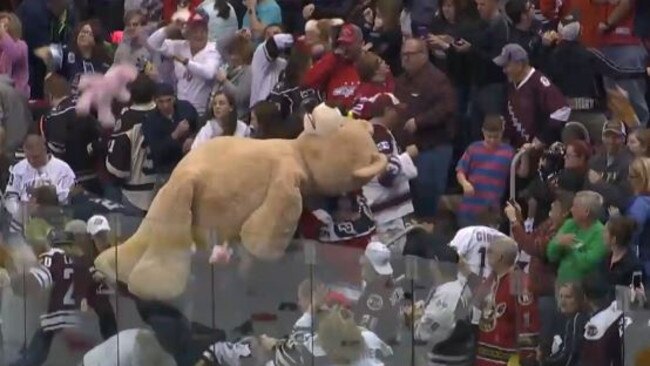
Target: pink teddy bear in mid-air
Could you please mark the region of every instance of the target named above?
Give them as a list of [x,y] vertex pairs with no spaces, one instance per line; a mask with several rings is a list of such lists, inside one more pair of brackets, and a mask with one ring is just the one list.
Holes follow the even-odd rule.
[[97,117],[104,128],[113,128],[115,125],[115,118],[112,111],[112,104],[114,100],[125,103],[129,101],[131,96],[127,88],[128,84],[136,79],[139,71],[133,65],[127,64],[119,64],[111,67],[104,75],[98,74],[90,74],[82,75],[79,82],[79,89],[81,93],[76,106],[78,115],[89,115],[93,106],[97,112]]

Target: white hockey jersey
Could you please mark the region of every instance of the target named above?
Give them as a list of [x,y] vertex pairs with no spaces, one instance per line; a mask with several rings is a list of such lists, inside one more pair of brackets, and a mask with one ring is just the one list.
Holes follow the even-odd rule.
[[508,237],[494,228],[483,226],[469,226],[458,231],[456,235],[452,240],[449,245],[454,248],[457,252],[467,263],[472,272],[485,278],[489,276],[492,270],[487,262],[487,248],[490,243],[496,239]]

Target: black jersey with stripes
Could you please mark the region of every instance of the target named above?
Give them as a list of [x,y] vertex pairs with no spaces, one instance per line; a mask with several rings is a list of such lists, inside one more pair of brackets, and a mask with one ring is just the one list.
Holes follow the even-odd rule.
[[54,331],[66,328],[75,327],[80,324],[80,311],[83,292],[78,289],[85,288],[83,284],[87,282],[85,278],[89,272],[77,267],[73,258],[60,249],[55,248],[39,255],[39,266],[33,268],[29,271],[35,278],[40,287],[50,292],[47,312],[40,317],[41,328],[45,331]]

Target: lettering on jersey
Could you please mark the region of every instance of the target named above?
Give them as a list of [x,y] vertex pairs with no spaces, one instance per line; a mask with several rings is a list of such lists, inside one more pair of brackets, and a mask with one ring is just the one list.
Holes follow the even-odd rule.
[[[120,204],[109,200],[107,199],[94,198],[90,198],[89,201],[96,204],[103,206],[105,208],[110,211],[115,211],[120,209],[124,206]],[[102,221],[101,218],[97,218],[96,221]],[[95,224],[99,226],[99,223]]]
[[544,76],[541,76],[540,79],[541,84],[545,87],[549,87],[551,85],[549,80]]
[[344,222],[340,223],[336,223],[336,230],[341,233],[349,234],[353,234],[355,233],[354,226],[349,222]]
[[332,93],[333,96],[338,97],[348,98],[352,96],[355,92],[357,88],[357,85],[350,85],[346,83],[345,85],[339,87],[334,89]]
[[378,311],[382,309],[384,304],[381,296],[377,294],[371,294],[368,298],[366,304],[369,309],[373,311]]
[[387,141],[382,141],[376,144],[379,151],[387,151],[391,150],[391,147],[389,142]]
[[488,232],[480,230],[475,231],[475,240],[479,242],[485,243],[489,243],[493,241],[496,237],[496,236]]

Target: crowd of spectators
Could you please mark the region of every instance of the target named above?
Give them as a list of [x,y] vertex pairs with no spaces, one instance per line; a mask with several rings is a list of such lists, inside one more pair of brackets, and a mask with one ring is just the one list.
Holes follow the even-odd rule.
[[[141,316],[153,329],[163,349],[180,365],[238,365],[258,347],[266,351],[266,365],[310,364],[311,358],[339,365],[405,364],[404,330],[425,351],[422,361],[429,365],[566,365],[585,366],[650,365],[648,354],[622,347],[629,311],[644,311],[650,280],[650,88],[650,5],[644,0],[312,0],[10,0],[0,4],[0,184],[3,188],[3,245],[29,244],[41,259],[41,269],[31,271],[41,287],[57,288],[62,280],[49,265],[64,247],[62,265],[68,265],[80,236],[91,242],[75,262],[89,262],[105,247],[109,213],[134,218],[133,230],[174,168],[192,149],[222,135],[254,139],[295,138],[302,132],[304,116],[322,102],[353,118],[371,121],[378,150],[388,156],[387,170],[358,192],[338,197],[308,197],[296,237],[322,247],[330,245],[358,249],[353,258],[323,258],[341,272],[298,285],[298,306],[303,314],[285,339],[254,334],[249,318],[239,332],[257,337],[182,347],[173,332],[163,331],[153,315],[170,312],[166,305],[152,306],[134,297]],[[130,84],[131,102],[114,106],[116,128],[106,131],[94,116],[82,117],[75,112],[79,79],[125,63],[138,68],[138,78]],[[47,326],[47,316],[58,316],[53,294],[49,312],[38,331],[14,365],[41,365],[46,361],[53,334],[67,325]],[[413,256],[428,261],[431,280],[423,297],[405,284],[410,266],[402,264]],[[116,333],[105,302],[92,302],[106,340]],[[64,298],[66,317],[82,307],[84,294]],[[360,290],[355,298],[334,285],[335,281]],[[102,283],[101,275],[87,281]]]

